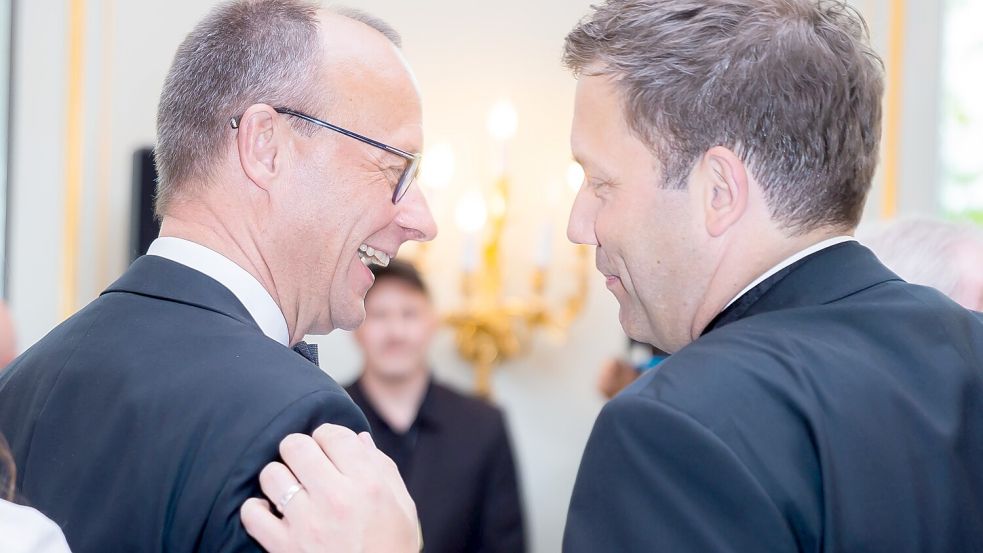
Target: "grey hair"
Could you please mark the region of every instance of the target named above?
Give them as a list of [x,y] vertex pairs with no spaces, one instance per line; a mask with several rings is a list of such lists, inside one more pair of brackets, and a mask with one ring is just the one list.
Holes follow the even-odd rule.
[[391,26],[386,22],[378,17],[358,9],[347,7],[333,7],[331,11],[337,14],[362,23],[379,32],[384,36],[398,48],[402,48],[402,39],[400,34]]
[[869,30],[860,14],[840,0],[607,0],[581,21],[565,40],[564,63],[577,74],[608,75],[615,79],[621,91],[627,121],[633,133],[649,146],[661,164],[663,187],[684,188],[693,165],[709,148],[720,145],[730,148],[741,157],[760,184],[773,218],[795,234],[823,227],[854,227],[859,222],[877,163],[881,128],[881,100],[883,93],[883,63],[869,45]]
[[[316,109],[316,94],[310,76],[320,63],[318,4],[304,0],[234,0],[216,7],[192,31],[180,45],[164,83],[158,109],[155,161],[159,175],[155,205],[156,216],[162,217],[177,196],[196,193],[191,183],[200,188],[209,180],[217,159],[221,159],[232,137],[230,119],[241,115],[251,105],[260,103],[302,110]],[[402,43],[397,32],[382,20],[358,10],[339,8],[332,11],[372,27],[398,46]],[[291,121],[300,130],[312,132],[311,124]]]
[[869,229],[859,236],[862,242],[871,249],[886,266],[908,282],[932,287],[951,297],[957,290],[963,277],[958,272],[958,258],[970,247],[983,252],[983,231],[972,225],[920,218],[898,220],[877,229]]

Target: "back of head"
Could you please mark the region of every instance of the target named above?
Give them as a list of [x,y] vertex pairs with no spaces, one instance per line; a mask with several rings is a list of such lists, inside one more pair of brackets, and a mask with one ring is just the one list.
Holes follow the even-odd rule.
[[158,112],[155,160],[159,174],[156,209],[161,217],[174,199],[189,191],[182,189],[192,183],[206,182],[216,161],[224,158],[231,139],[230,118],[240,115],[251,104],[289,105],[299,109],[309,108],[313,97],[309,77],[319,64],[318,23],[318,6],[303,0],[236,0],[218,6],[187,36],[178,49],[163,86]]
[[654,151],[662,165],[665,186],[683,188],[694,162],[713,146],[725,146],[738,154],[761,186],[773,218],[796,235],[820,228],[853,228],[858,224],[877,162],[881,127],[882,63],[870,47],[867,26],[859,15],[842,0],[609,0],[599,5],[567,36],[564,62],[575,71],[614,76],[622,92],[626,118],[635,134]]

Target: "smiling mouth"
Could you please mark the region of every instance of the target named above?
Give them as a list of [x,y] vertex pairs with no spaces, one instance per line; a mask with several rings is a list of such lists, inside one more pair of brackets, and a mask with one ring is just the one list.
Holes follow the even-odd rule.
[[358,255],[361,262],[366,266],[377,265],[384,268],[388,266],[391,259],[391,255],[387,253],[364,244],[359,247]]

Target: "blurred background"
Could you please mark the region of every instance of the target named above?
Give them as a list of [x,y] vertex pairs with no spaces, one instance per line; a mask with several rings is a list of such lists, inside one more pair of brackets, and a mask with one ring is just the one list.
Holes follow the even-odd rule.
[[[442,232],[437,240],[426,247],[407,247],[401,255],[419,263],[447,320],[431,355],[436,375],[459,389],[484,391],[506,411],[519,463],[531,551],[558,552],[567,504],[582,449],[603,399],[594,385],[603,361],[623,353],[627,342],[617,322],[617,306],[584,254],[563,237],[567,215],[580,175],[571,162],[568,139],[575,81],[559,64],[564,35],[589,9],[590,0],[467,2],[444,0],[362,0],[350,4],[382,17],[402,32],[406,56],[415,69],[424,96],[426,151],[422,182]],[[153,174],[140,150],[153,146],[158,93],[178,43],[215,2],[208,0],[66,0],[16,1],[0,1],[0,77],[0,177],[2,292],[10,306],[22,351],[111,283],[140,250],[140,228],[153,228],[143,211]],[[874,44],[888,68],[882,163],[867,208],[866,225],[914,214],[983,222],[983,32],[983,0],[857,0],[852,3],[868,18]],[[341,383],[354,379],[361,361],[348,333],[318,337],[323,368]]]

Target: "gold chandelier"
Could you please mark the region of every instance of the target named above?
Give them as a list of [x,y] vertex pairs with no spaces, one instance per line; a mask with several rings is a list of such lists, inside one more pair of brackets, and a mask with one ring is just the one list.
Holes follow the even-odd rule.
[[[550,225],[545,225],[534,265],[530,270],[529,294],[524,298],[508,296],[505,291],[502,258],[504,232],[510,210],[510,181],[503,161],[488,195],[488,202],[481,193],[466,194],[457,205],[457,223],[467,237],[461,279],[461,308],[442,316],[443,323],[453,329],[458,352],[475,370],[475,392],[482,397],[490,397],[493,370],[502,363],[526,352],[536,331],[540,329],[562,335],[583,310],[589,286],[590,250],[585,246],[577,246],[575,255],[574,290],[556,306],[550,305],[547,296],[552,230]],[[517,126],[517,116],[511,104],[503,102],[493,108],[489,117],[489,131],[504,150],[505,144],[514,134]],[[571,166],[568,180],[572,186],[579,186],[582,176],[578,166]],[[446,158],[451,154],[440,152],[439,157]],[[450,179],[448,170],[443,177]],[[417,253],[424,256],[425,248]]]

